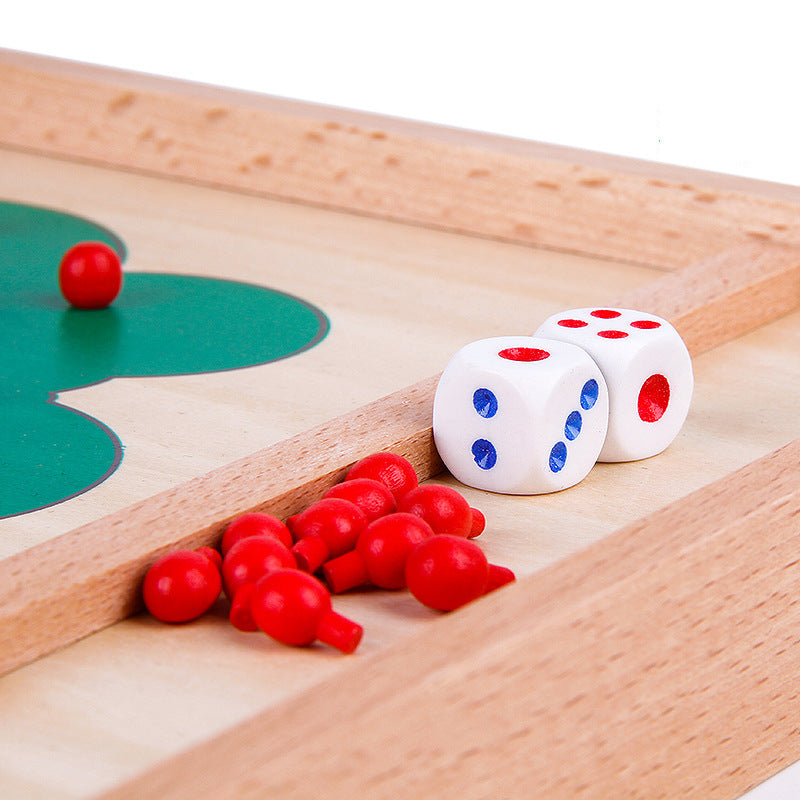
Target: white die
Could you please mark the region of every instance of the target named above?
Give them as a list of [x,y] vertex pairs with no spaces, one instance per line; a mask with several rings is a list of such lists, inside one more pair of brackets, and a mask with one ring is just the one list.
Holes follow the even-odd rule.
[[693,375],[690,355],[681,337],[667,320],[645,312],[616,308],[579,308],[552,315],[536,331],[536,336],[575,344],[588,352],[603,372],[609,392],[609,417],[607,438],[599,457],[599,461],[610,462],[640,460],[660,453],[674,440],[686,419],[693,390]]
[[562,490],[581,481],[595,464],[607,433],[608,393],[601,371],[585,351],[571,344],[524,336],[490,338],[470,343],[456,353],[445,368],[437,386],[433,408],[433,431],[436,447],[449,472],[462,483],[475,488],[507,494],[537,494]]

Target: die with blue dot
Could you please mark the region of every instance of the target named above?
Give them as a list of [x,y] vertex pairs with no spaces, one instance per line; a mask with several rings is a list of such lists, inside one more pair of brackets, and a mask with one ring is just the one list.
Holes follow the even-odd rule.
[[569,343],[527,336],[485,338],[462,347],[450,360],[439,379],[433,404],[433,432],[435,445],[446,467],[457,480],[474,488],[501,493],[529,495],[559,491],[579,483],[594,466],[605,441],[608,418],[608,391],[601,371],[585,350]]
[[637,310],[618,308],[577,308],[551,316],[537,328],[535,336],[571,343],[587,351],[602,372],[609,390],[609,417],[607,438],[598,460],[606,462],[632,461],[650,457],[662,452],[677,436],[687,416],[694,386],[691,358],[686,345],[674,327],[664,318]]

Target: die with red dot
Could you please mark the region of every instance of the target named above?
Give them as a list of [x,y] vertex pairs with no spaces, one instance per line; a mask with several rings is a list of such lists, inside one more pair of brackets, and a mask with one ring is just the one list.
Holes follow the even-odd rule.
[[439,378],[433,404],[433,431],[436,447],[446,467],[457,480],[474,488],[509,494],[536,494],[563,490],[581,481],[593,467],[604,444],[608,421],[608,394],[601,370],[586,351],[573,344],[539,337],[513,336],[484,339],[468,344],[454,355]]
[[600,368],[609,391],[609,416],[607,437],[597,460],[608,462],[640,460],[662,452],[677,436],[687,416],[694,385],[691,359],[685,344],[673,326],[664,318],[636,310],[617,308],[577,308],[551,316],[537,330],[535,336],[569,343],[584,349]]

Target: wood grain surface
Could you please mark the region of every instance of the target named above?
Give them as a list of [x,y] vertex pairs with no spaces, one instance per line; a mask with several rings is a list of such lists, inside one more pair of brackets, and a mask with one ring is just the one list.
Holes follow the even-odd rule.
[[673,273],[630,292],[623,300],[630,308],[658,309],[657,314],[674,321],[692,354],[701,353],[800,307],[800,249],[752,243],[727,250],[682,271]]
[[[2,631],[0,669],[10,670],[133,613],[140,608],[139,588],[148,565],[169,548],[217,544],[226,523],[239,513],[260,509],[284,517],[301,509],[344,475],[348,466],[364,455],[380,450],[408,453],[423,480],[435,475],[442,467],[431,438],[432,400],[436,382],[435,376],[317,428],[214,471],[209,474],[0,562],[0,618]],[[617,304],[655,313],[667,309],[676,328],[698,331],[687,343],[693,356],[721,343],[729,330],[731,338],[743,332],[740,322],[748,310],[748,328],[769,321],[774,314],[800,304],[800,291],[790,292],[800,284],[800,260],[780,249],[777,254],[751,247],[682,273],[693,291],[678,302],[675,282],[637,291],[634,298],[618,297]],[[722,310],[730,308],[735,324],[726,325]],[[753,272],[753,262],[770,266],[768,270]]]
[[0,562],[2,593],[0,601],[0,670],[9,670],[134,613],[141,608],[140,586],[146,569],[157,557],[171,549],[218,544],[225,526],[236,515],[250,511],[267,511],[283,518],[302,509],[343,477],[347,467],[366,454],[386,449],[406,455],[424,478],[442,470],[429,430],[434,379],[396,393],[320,427],[260,451],[199,478],[79,528]]
[[[233,236],[249,255],[262,250],[242,229],[252,222],[283,253],[300,253],[284,234],[313,247],[329,283],[309,271],[304,287],[333,292],[346,346],[369,374],[340,414],[328,422],[308,403],[289,424],[316,418],[268,447],[118,508],[0,561],[0,756],[0,794],[18,798],[398,796],[524,797],[734,797],[800,756],[797,718],[797,558],[800,512],[797,351],[800,346],[800,190],[272,99],[3,52],[0,56],[0,143],[12,168],[0,175],[13,199],[35,203],[42,194],[137,233],[145,270],[172,263],[174,228],[206,250],[224,252]],[[336,605],[364,621],[370,633],[355,657],[269,646],[262,637],[241,637],[224,622],[224,608],[193,626],[164,627],[135,612],[143,570],[166,548],[213,542],[231,515],[256,508],[288,515],[340,477],[349,463],[376,449],[395,449],[411,457],[422,476],[449,482],[431,443],[429,416],[435,377],[395,382],[440,355],[423,347],[440,322],[442,351],[475,329],[485,308],[502,309],[474,339],[529,320],[517,297],[539,313],[568,298],[575,307],[600,293],[605,303],[651,310],[673,321],[695,357],[696,396],[682,438],[657,460],[597,467],[579,487],[553,496],[509,499],[463,489],[492,522],[482,541],[489,557],[515,567],[519,581],[450,615],[426,614],[405,595],[344,595]],[[413,341],[421,356],[413,366],[381,363],[381,344],[354,349],[390,310],[393,293],[363,282],[369,302],[352,293],[353,277],[371,272],[386,278],[416,309],[423,335],[400,333],[394,344]],[[321,368],[317,390],[333,395],[343,373]],[[439,319],[453,291],[465,312]],[[292,386],[307,386],[308,371],[288,374]],[[287,258],[280,279],[303,273]],[[76,169],[90,182],[65,188]]]
[[[7,599],[0,606],[2,670],[7,671],[125,617],[140,608],[139,588],[148,565],[170,548],[216,544],[230,518],[247,511],[264,510],[282,517],[295,513],[341,479],[349,465],[368,453],[385,449],[410,455],[423,480],[441,471],[441,463],[433,445],[431,429],[434,377],[276,446],[265,449],[200,478],[0,562],[0,581]],[[692,306],[684,299],[682,308],[670,317],[678,330],[691,324],[705,333],[688,343],[693,356],[720,342],[726,328],[718,322],[721,304],[712,290],[719,286],[757,312],[757,323],[767,322],[776,309],[790,310],[791,302],[783,305],[789,284],[800,284],[800,261],[781,252],[769,281],[776,294],[772,303],[760,304],[761,297],[747,294],[763,284],[753,280],[753,256],[767,262],[771,256],[750,250],[725,259],[725,282],[706,264],[684,274],[702,305]],[[635,297],[636,308],[658,314],[662,303],[674,302],[658,284],[647,298],[641,289]],[[617,305],[633,305],[623,296]],[[730,326],[734,336],[741,332],[739,326]],[[734,310],[737,320],[741,315],[738,305]]]
[[363,793],[372,798],[457,796],[465,798],[522,797],[561,798],[588,797],[733,797],[800,755],[800,733],[795,722],[800,704],[795,678],[800,661],[800,609],[796,589],[800,572],[800,442],[795,442],[735,473],[624,528],[569,559],[431,624],[410,648],[399,645],[322,684],[102,796],[110,800],[156,796],[164,798],[260,797],[305,798],[321,791],[335,799]]
[[794,206],[800,199],[798,189],[745,194],[727,188],[726,182],[704,176],[664,170],[665,179],[651,167],[647,176],[634,169],[620,169],[624,159],[602,159],[556,148],[549,150],[506,139],[432,128],[422,125],[165,80],[70,64],[6,52],[0,60],[0,138],[6,145],[359,212],[389,218],[667,268],[686,266],[735,245],[752,241],[799,245],[800,229]]

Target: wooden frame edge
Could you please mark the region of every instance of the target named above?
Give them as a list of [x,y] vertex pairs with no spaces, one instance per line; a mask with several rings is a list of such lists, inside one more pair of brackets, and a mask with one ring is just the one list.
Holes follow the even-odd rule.
[[618,158],[602,157],[571,151],[306,104],[0,51],[0,145],[127,169],[408,222],[671,269],[689,265],[735,245],[749,242],[800,245],[799,192],[791,187],[770,187],[770,196],[727,189],[728,182],[699,173],[702,184],[658,178],[675,171]]
[[[775,704],[797,709],[791,679],[798,669],[794,560],[798,499],[796,442],[674,505],[628,526],[589,550],[457,613],[416,638],[407,656],[400,645],[346,671],[341,679],[355,692],[370,678],[367,695],[348,708],[340,697],[329,710],[342,715],[329,733],[312,728],[319,707],[281,706],[233,730],[230,737],[194,749],[107,795],[122,799],[145,787],[167,798],[184,796],[207,767],[232,755],[213,786],[246,798],[276,779],[286,798],[301,790],[290,775],[307,764],[332,798],[370,781],[376,796],[396,796],[401,778],[388,749],[365,774],[353,751],[369,754],[387,740],[420,775],[419,796],[438,796],[458,785],[466,798],[480,793],[482,779],[494,772],[490,756],[523,748],[526,755],[550,754],[546,797],[573,796],[598,775],[611,793],[626,785],[655,791],[677,785],[715,797],[742,791],[798,756],[798,736]],[[800,191],[793,187],[745,189],[710,177],[697,182],[664,176],[657,167],[592,156],[572,160],[562,151],[332,110],[324,111],[232,93],[0,52],[0,145],[414,223],[679,270],[619,301],[673,318],[696,354],[799,306]],[[133,591],[148,561],[168,546],[209,543],[232,514],[258,507],[290,513],[368,449],[400,449],[411,456],[425,478],[439,468],[426,417],[433,378],[292,441],[307,448],[292,476],[269,487],[254,506],[239,471],[244,465],[264,478],[263,452],[135,508],[155,525],[138,550],[125,545],[86,573],[81,558],[54,583],[58,560],[79,537],[107,535],[131,508],[0,564],[0,644],[5,650],[0,670],[8,670],[112,622],[136,608]],[[168,534],[156,522],[161,510],[221,481],[227,489],[219,503]],[[510,726],[516,691],[527,684],[533,669],[559,696],[550,710],[543,695],[527,694],[525,708],[542,721],[541,729]],[[373,431],[376,412],[389,423],[357,445],[348,439],[325,457],[312,455],[312,444],[350,424]],[[459,716],[499,736],[495,742],[463,735],[449,757]],[[691,681],[662,656],[691,641]],[[263,753],[273,724],[287,725],[291,738],[280,755]],[[560,669],[552,645],[567,641],[585,670]],[[512,755],[501,785],[514,788],[522,767]],[[718,573],[709,584],[697,559],[705,547]],[[476,644],[470,631],[490,629],[497,613],[507,624]],[[423,677],[392,693],[409,673],[423,655]],[[646,642],[653,625],[646,608],[664,622],[658,642]],[[369,724],[394,708],[400,713],[372,735]],[[353,734],[346,763],[331,745]],[[426,646],[439,644],[446,624],[448,650],[427,656]],[[428,753],[413,737],[430,730],[435,743]],[[753,525],[767,528],[763,548],[748,535]],[[606,652],[628,637],[644,649]],[[703,720],[701,736],[684,732],[682,722]],[[327,683],[303,695],[303,703],[323,698]],[[512,628],[535,608],[531,631]],[[732,625],[741,636],[728,652],[724,640]],[[90,592],[109,592],[105,599],[79,605]],[[722,747],[722,756],[709,768],[709,749]],[[638,767],[626,759],[633,734]],[[598,698],[574,689],[602,685]],[[737,625],[735,613],[743,608],[754,616]],[[687,705],[696,717],[669,717]],[[741,521],[724,516],[732,508],[742,509]],[[67,587],[70,601],[52,611]],[[666,599],[663,609],[648,603],[654,596]],[[605,616],[592,621],[596,601]],[[635,612],[626,623],[623,601]],[[576,733],[579,757],[569,748]],[[429,716],[424,701],[443,716]],[[672,746],[682,755],[670,764]],[[13,587],[30,583],[19,597]],[[75,116],[61,113],[69,101]]]

